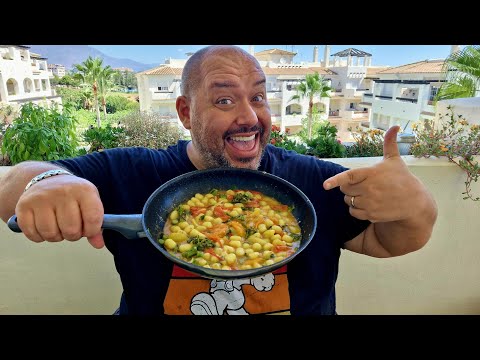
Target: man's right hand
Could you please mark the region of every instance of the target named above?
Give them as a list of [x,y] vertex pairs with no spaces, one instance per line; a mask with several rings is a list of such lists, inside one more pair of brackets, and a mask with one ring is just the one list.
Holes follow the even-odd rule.
[[15,210],[18,225],[26,237],[35,242],[58,242],[63,240],[76,241],[85,236],[93,247],[100,249],[104,246],[101,226],[103,222],[104,209],[96,186],[90,182],[79,177],[67,175],[58,175],[43,180],[33,185],[19,197]]

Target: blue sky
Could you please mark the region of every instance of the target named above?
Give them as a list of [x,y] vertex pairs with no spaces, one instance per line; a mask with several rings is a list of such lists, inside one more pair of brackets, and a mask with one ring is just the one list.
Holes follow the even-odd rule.
[[[330,54],[349,48],[355,48],[372,54],[372,65],[380,65],[397,66],[427,59],[443,59],[450,53],[451,45],[417,45],[330,45],[331,49]],[[201,48],[206,45],[89,45],[101,51],[106,55],[118,58],[126,58],[147,64],[162,64],[167,57],[185,59],[188,52],[193,52]],[[304,61],[312,61],[314,44],[310,45],[254,45],[255,52],[275,48],[297,52],[295,59],[297,62]],[[317,45],[319,49],[319,58],[323,60],[324,45]],[[248,51],[250,45],[238,45]]]

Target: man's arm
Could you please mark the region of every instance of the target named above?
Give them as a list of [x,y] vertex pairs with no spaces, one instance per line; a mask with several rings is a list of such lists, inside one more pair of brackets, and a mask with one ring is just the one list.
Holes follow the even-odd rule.
[[61,168],[57,165],[46,162],[32,161],[26,161],[14,166],[5,174],[0,179],[0,217],[3,221],[7,222],[10,217],[15,214],[15,207],[27,184],[32,178],[46,171]]
[[105,245],[101,232],[104,210],[98,191],[95,185],[83,178],[69,175],[59,175],[46,178],[32,185],[28,190],[24,191],[25,187],[32,178],[46,171],[60,168],[58,165],[46,162],[32,162],[23,162],[13,167],[0,179],[0,216],[5,223],[12,215],[16,214],[18,225],[26,237],[35,242],[49,241],[56,242],[64,240],[76,241],[83,237],[87,237],[88,241],[96,248],[101,248]]
[[353,239],[345,243],[345,248],[351,251],[375,257],[390,257],[403,255],[407,253],[415,251],[423,247],[430,239],[437,216],[437,208],[435,202],[429,193],[425,191],[423,199],[415,199],[415,202],[411,209],[412,213],[411,217],[404,220],[385,222],[377,222],[370,225],[359,235]]
[[435,201],[430,193],[418,178],[413,175],[401,158],[398,149],[396,138],[399,127],[391,127],[385,135],[384,144],[384,160],[370,167],[347,170],[328,179],[324,182],[324,188],[328,190],[338,186],[345,195],[344,200],[349,207],[350,214],[358,219],[367,220],[373,222],[360,235],[345,243],[345,249],[375,257],[389,257],[402,255],[419,249],[427,243],[431,236],[437,216],[437,207]]

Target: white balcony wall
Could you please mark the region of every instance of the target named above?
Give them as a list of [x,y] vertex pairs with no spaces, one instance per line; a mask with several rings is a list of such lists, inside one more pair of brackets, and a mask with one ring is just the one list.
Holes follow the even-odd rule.
[[[480,314],[480,287],[478,283],[480,272],[478,257],[480,253],[480,224],[478,217],[480,204],[463,198],[465,174],[457,167],[444,159],[416,159],[411,156],[403,156],[409,169],[423,181],[436,199],[438,207],[438,218],[430,241],[421,250],[400,257],[385,259],[373,258],[342,250],[337,288],[337,310],[339,314],[453,314]],[[0,223],[0,314],[110,314],[117,308],[121,292],[120,280],[114,266],[113,258],[106,249],[98,250],[91,247],[84,238],[77,242],[43,243],[37,244],[27,240],[23,235],[11,232],[4,223]],[[348,159],[327,159],[352,168],[373,165],[382,158],[352,158]],[[480,184],[474,182],[473,191],[480,195]],[[0,167],[0,176],[10,168]]]

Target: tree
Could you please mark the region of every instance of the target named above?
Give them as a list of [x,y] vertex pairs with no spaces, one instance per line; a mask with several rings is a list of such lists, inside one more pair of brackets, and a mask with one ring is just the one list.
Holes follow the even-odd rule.
[[446,82],[442,84],[437,93],[434,100],[436,101],[450,99],[468,97],[474,97],[480,93],[480,46],[468,45],[462,50],[449,55],[445,60],[443,68]]
[[126,91],[128,89],[137,87],[137,81],[134,73],[127,70],[124,71],[116,70],[112,76],[114,85],[117,87],[122,89],[122,91]]
[[308,135],[308,140],[310,140],[312,134],[313,112],[314,98],[317,96],[321,98],[329,97],[329,91],[333,89],[328,85],[328,81],[319,75],[317,71],[313,74],[307,74],[305,79],[296,87],[297,94],[291,97],[290,101],[295,100],[301,100],[306,98],[309,100],[308,113],[308,121],[307,125]]
[[104,67],[106,68],[101,69],[98,79],[98,87],[100,98],[102,104],[104,115],[104,116],[105,121],[107,117],[106,106],[106,96],[108,92],[113,86],[112,77],[115,71],[109,66]]
[[88,84],[92,86],[95,107],[97,115],[97,126],[100,127],[101,126],[100,119],[100,113],[98,99],[98,82],[100,75],[102,71],[102,66],[103,60],[100,58],[92,58],[90,55],[83,63],[79,64],[73,64],[74,68],[79,72],[75,74],[75,78],[79,79],[83,82]]
[[93,100],[93,93],[91,88],[89,87],[83,86],[81,90],[80,97],[81,95],[82,106],[85,110],[89,110],[92,108]]
[[68,74],[66,74],[61,78],[59,79],[58,84],[60,85],[64,85],[68,86],[77,87],[79,86],[79,81],[75,79],[75,78]]

